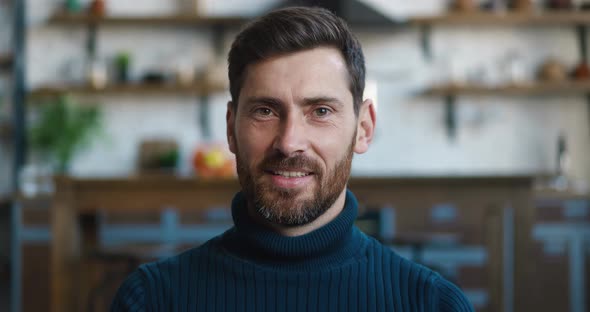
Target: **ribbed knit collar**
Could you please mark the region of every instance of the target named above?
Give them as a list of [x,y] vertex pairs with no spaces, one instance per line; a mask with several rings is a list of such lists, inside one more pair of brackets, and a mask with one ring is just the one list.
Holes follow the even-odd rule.
[[353,225],[358,213],[358,202],[353,194],[347,189],[344,208],[336,218],[322,227],[302,236],[290,237],[281,235],[273,230],[258,223],[248,214],[246,201],[244,196],[241,192],[236,195],[232,202],[232,214],[235,226],[224,234],[223,241],[225,248],[239,256],[267,264],[275,264],[286,265],[304,262],[308,265],[330,264],[339,263],[352,257],[361,247],[363,241],[362,233]]

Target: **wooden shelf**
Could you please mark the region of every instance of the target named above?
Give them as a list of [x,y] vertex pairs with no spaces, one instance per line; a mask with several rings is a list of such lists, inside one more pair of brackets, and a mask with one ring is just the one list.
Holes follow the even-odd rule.
[[99,95],[103,94],[107,95],[118,94],[149,95],[159,94],[170,95],[204,95],[217,92],[223,92],[227,88],[221,86],[204,83],[199,83],[192,85],[179,85],[162,83],[164,84],[138,84],[116,85],[109,85],[101,89],[94,88],[88,85],[54,86],[50,86],[42,87],[34,90],[29,94],[33,97],[40,97],[53,96],[66,93],[85,95]]
[[[481,12],[465,13],[451,12],[443,15],[410,17],[407,22],[412,25],[439,24],[480,24],[484,25],[495,24],[510,25],[519,24],[542,25],[552,25],[561,24],[565,25],[590,24],[590,11],[549,11],[545,12],[532,12],[528,13],[514,12],[497,13],[491,12]],[[206,17],[193,14],[185,14],[162,16],[112,16],[96,17],[85,14],[58,13],[49,19],[50,24],[80,25],[87,24],[118,25],[160,25],[181,26],[242,25],[250,19],[243,17]]]
[[112,16],[96,17],[84,14],[75,14],[59,13],[49,19],[49,24],[81,25],[90,24],[113,25],[159,25],[163,26],[167,25],[172,26],[224,26],[239,25],[244,23],[248,20],[243,17],[206,17],[195,15],[186,14],[182,15],[160,16]]
[[[486,12],[461,13],[455,12],[434,16],[412,17],[406,21],[411,25],[448,24],[475,24],[488,25],[492,24],[511,25],[519,24],[530,25],[569,25],[590,24],[590,11],[548,11],[544,12],[506,12],[502,13]],[[250,19],[243,17],[206,17],[193,14],[185,14],[162,16],[112,16],[96,17],[85,14],[78,14],[58,13],[49,19],[49,24],[81,25],[90,24],[113,25],[138,25],[201,26],[242,25]]]
[[465,24],[474,25],[492,25],[496,24],[501,25],[570,25],[590,24],[590,11],[546,11],[548,12],[537,13],[533,12],[529,13],[511,12],[500,13],[486,12],[462,13],[450,13],[438,16],[416,17],[408,19],[409,24],[414,25],[444,24],[449,25]]
[[456,85],[440,86],[434,87],[424,92],[425,95],[432,96],[470,95],[543,95],[585,94],[590,92],[590,81],[569,81],[560,83],[542,82],[523,85],[512,85],[493,87],[466,85]]

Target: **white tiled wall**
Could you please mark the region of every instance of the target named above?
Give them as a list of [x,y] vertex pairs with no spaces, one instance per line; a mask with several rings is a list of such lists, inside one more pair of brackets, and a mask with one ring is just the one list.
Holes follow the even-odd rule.
[[[425,59],[419,46],[420,32],[414,28],[379,31],[357,30],[365,51],[369,77],[377,81],[379,102],[377,136],[369,152],[354,159],[353,174],[361,175],[503,174],[552,171],[554,167],[558,132],[562,131],[566,134],[571,152],[572,167],[571,174],[578,179],[590,178],[590,135],[588,107],[583,96],[495,97],[458,97],[458,134],[454,141],[447,139],[443,119],[443,99],[418,96],[419,92],[448,74],[449,69],[442,64],[451,60],[458,72],[471,72],[480,67],[490,70],[498,68],[508,53],[517,53],[524,70],[532,75],[533,68],[548,56],[553,56],[569,66],[574,66],[579,57],[574,29],[553,27],[434,27],[432,34],[432,60]],[[102,103],[105,115],[104,137],[77,157],[72,169],[78,175],[122,175],[133,171],[136,147],[140,139],[152,136],[171,136],[181,142],[184,172],[190,171],[187,161],[196,145],[203,140],[199,126],[197,99],[188,97],[132,97],[105,96],[95,99]],[[214,59],[208,29],[173,28],[143,29],[131,27],[103,27],[99,33],[99,52],[106,59],[119,50],[129,50],[133,56],[133,76],[150,67],[172,66],[181,59],[203,66]],[[64,77],[64,73],[83,67],[83,49],[85,34],[82,28],[44,25],[42,21],[60,1],[28,0],[31,29],[28,34],[28,79],[30,88]],[[140,3],[143,11],[168,13],[175,8],[172,0],[129,1],[107,1],[111,11],[129,13]],[[226,92],[212,97],[210,116],[214,140],[225,140],[225,104],[229,97]],[[233,1],[248,8],[258,1]],[[441,1],[430,0],[431,5],[440,5]],[[268,1],[259,1],[260,6],[268,5]]]

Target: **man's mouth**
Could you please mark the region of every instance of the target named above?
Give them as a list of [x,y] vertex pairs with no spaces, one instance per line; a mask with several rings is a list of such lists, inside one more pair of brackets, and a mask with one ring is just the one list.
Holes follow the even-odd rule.
[[285,177],[288,178],[298,178],[308,176],[313,174],[312,172],[298,171],[269,171],[272,175]]

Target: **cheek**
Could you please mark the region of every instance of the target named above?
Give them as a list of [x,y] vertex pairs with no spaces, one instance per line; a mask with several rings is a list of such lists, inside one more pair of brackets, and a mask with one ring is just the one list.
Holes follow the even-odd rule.
[[249,163],[256,163],[262,159],[272,143],[272,135],[273,131],[270,129],[260,129],[257,127],[250,125],[239,126],[238,124],[236,136],[236,140],[238,151],[243,160]]
[[349,151],[349,145],[353,142],[354,132],[347,129],[336,129],[336,131],[324,132],[321,134],[315,134],[309,139],[313,140],[314,151],[323,159],[328,169],[331,168],[337,163],[343,159]]

